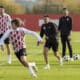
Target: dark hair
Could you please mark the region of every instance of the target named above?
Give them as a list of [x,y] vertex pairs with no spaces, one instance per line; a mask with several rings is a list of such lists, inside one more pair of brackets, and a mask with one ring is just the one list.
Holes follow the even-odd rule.
[[11,23],[14,23],[18,28],[20,26],[21,22],[22,21],[18,18],[16,18],[12,20]]
[[68,10],[65,6],[63,9],[64,12],[64,10]]
[[4,8],[4,6],[0,5],[0,8]]
[[50,17],[47,15],[43,16],[46,17]]

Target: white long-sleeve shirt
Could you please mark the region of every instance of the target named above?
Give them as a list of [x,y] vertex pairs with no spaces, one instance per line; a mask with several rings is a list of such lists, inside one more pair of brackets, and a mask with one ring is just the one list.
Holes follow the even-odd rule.
[[7,30],[11,28],[11,19],[10,15],[9,15],[6,13],[2,14],[4,15],[0,15],[0,34],[4,34]]
[[25,36],[24,38],[25,34],[29,33],[27,34],[31,34],[35,36],[38,40],[38,41],[42,41],[41,37],[36,33],[33,31],[27,30],[29,29],[21,28],[17,28],[17,30],[12,30],[14,29],[7,30],[3,36],[2,37],[0,41],[0,45],[2,45],[5,39],[8,37],[10,38],[10,40],[12,43],[14,50],[14,52],[18,52],[20,49],[25,48],[26,48],[25,43],[25,38],[24,40]]

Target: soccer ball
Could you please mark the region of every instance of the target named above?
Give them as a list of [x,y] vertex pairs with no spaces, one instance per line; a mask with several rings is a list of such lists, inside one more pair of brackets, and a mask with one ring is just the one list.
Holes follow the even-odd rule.
[[63,61],[69,61],[70,59],[70,57],[68,56],[64,56],[63,59]]
[[80,55],[78,54],[74,54],[73,57],[74,60],[79,60],[80,59]]

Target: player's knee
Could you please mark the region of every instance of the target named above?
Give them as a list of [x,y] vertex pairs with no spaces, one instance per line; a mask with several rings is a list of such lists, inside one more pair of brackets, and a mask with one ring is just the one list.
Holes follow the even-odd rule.
[[54,52],[54,54],[57,58],[58,55],[58,52]]
[[28,67],[28,65],[26,61],[25,60],[21,60],[21,63],[25,66],[23,67]]

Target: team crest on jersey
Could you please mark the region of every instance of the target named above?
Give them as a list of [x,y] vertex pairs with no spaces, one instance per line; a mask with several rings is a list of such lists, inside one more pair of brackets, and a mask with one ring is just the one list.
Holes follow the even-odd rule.
[[47,27],[43,27],[44,31],[46,28]]
[[69,18],[67,18],[67,21],[69,21]]

